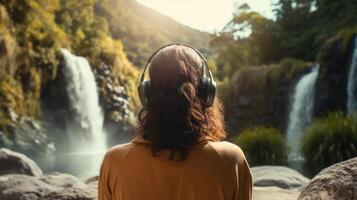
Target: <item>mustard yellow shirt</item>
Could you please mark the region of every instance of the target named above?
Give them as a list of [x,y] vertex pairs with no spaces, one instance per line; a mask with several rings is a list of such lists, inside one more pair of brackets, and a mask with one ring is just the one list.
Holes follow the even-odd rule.
[[191,147],[186,161],[174,161],[169,159],[169,151],[161,151],[157,156],[153,156],[149,147],[150,142],[140,136],[136,136],[131,142],[113,147],[106,154],[102,163],[100,172],[98,190],[99,200],[252,200],[252,178],[249,166],[241,149],[237,146],[228,142],[223,142],[203,141],[198,144]]

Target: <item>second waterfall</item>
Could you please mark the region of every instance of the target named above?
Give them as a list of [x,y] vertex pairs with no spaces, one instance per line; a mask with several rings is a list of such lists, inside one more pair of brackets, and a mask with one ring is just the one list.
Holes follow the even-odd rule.
[[288,159],[289,162],[293,162],[297,160],[302,160],[299,151],[299,147],[302,134],[305,128],[308,126],[312,119],[314,99],[315,87],[316,80],[318,76],[318,65],[314,66],[311,72],[301,77],[301,78],[297,83],[294,89],[291,100],[290,104],[291,106],[289,114],[287,130],[286,131],[287,140],[287,144],[289,148]]

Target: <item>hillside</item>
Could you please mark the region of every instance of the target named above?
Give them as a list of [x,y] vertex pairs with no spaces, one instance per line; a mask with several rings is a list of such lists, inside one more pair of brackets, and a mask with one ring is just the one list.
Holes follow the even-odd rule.
[[208,52],[210,34],[205,32],[201,32],[181,24],[169,17],[161,14],[145,6],[140,4],[134,0],[98,0],[95,6],[95,11],[96,15],[106,18],[109,23],[109,29],[114,39],[119,39],[123,42],[125,51],[130,61],[134,63],[136,66],[140,66],[144,65],[146,60],[154,50],[166,43],[173,42],[183,42],[188,43],[198,48],[202,51],[206,53]]
[[208,52],[210,34],[192,29],[179,23],[174,20],[140,4],[133,0],[88,0],[84,1],[66,0],[32,0],[26,1],[8,0],[0,0],[0,126],[0,131],[7,132],[11,124],[24,117],[30,117],[41,120],[43,112],[41,99],[47,94],[43,91],[49,83],[57,78],[61,57],[60,48],[66,48],[75,54],[87,58],[94,70],[98,70],[101,66],[105,65],[109,67],[116,82],[124,87],[130,99],[130,106],[133,110],[137,109],[139,104],[136,92],[139,71],[137,67],[141,66],[155,49],[168,42],[185,42],[195,46],[204,52]]

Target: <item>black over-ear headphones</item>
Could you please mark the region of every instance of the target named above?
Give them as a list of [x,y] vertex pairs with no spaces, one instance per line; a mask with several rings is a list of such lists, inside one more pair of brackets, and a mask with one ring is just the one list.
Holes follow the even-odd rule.
[[[203,68],[203,76],[200,84],[198,93],[203,103],[206,108],[212,106],[213,104],[216,92],[216,83],[213,79],[213,77],[211,71],[209,70],[207,62],[204,56],[195,48],[187,44],[181,43],[171,43],[161,47],[157,50],[149,57],[148,61],[145,66],[142,74],[140,79],[140,83],[138,87],[138,91],[139,97],[141,103],[144,108],[147,108],[148,104],[149,104],[150,98],[151,85],[150,80],[144,80],[145,74],[147,68],[151,62],[152,59],[160,50],[169,46],[176,45],[180,45],[188,47],[195,51],[201,58],[205,66]],[[208,78],[206,73],[206,69],[208,72]]]

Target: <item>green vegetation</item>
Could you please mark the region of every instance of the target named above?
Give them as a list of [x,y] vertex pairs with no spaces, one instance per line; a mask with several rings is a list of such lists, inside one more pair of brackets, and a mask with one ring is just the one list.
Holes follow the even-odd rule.
[[65,31],[71,43],[71,47],[76,54],[87,57],[93,67],[99,67],[102,62],[108,65],[112,68],[113,74],[118,80],[118,84],[123,85],[131,98],[130,108],[134,110],[138,108],[139,102],[136,93],[137,77],[139,76],[139,72],[127,58],[123,45],[121,40],[112,38],[109,29],[109,22],[105,18],[96,15],[94,11],[97,4],[106,1],[96,1],[92,0],[88,1],[76,1],[60,0],[60,7],[56,13],[56,21],[61,28],[61,29]]
[[349,27],[341,30],[338,35],[339,38],[342,38],[343,48],[343,53],[348,53],[349,47],[351,47],[352,44],[353,46],[353,39],[357,34],[357,26],[353,27]]
[[242,148],[245,153],[247,158],[252,165],[271,165],[282,164],[285,160],[285,154],[286,150],[283,137],[280,131],[276,129],[270,128],[255,128],[253,129],[249,129],[245,130],[237,137],[233,138],[233,142]]
[[249,90],[255,90],[259,93],[264,91],[268,87],[274,90],[281,86],[280,83],[283,82],[291,82],[297,78],[302,74],[310,70],[312,66],[312,63],[307,63],[297,60],[288,58],[283,60],[278,64],[274,64],[266,66],[252,67],[245,67],[238,70],[234,73],[230,81],[232,92],[238,94],[244,91]]
[[29,58],[26,58],[30,50],[20,47],[18,42],[14,36],[15,33],[13,25],[5,7],[0,4],[0,130],[6,130],[6,127],[18,118],[25,115],[29,116],[40,117],[40,111],[39,103],[40,93],[41,78],[39,70],[41,69],[31,67]]
[[309,62],[316,60],[319,51],[323,44],[329,39],[337,35],[343,36],[345,47],[349,44],[352,36],[356,34],[357,21],[357,17],[354,13],[357,8],[357,4],[350,0],[333,1],[329,0],[310,0],[306,1],[296,0],[279,0],[275,5],[275,19],[268,19],[258,13],[251,10],[247,4],[241,5],[236,11],[233,18],[222,31],[216,35],[210,44],[219,52],[217,60],[219,70],[227,76],[239,68],[246,66],[254,66],[275,63],[285,58],[292,58]]
[[306,130],[302,139],[301,146],[301,150],[303,155],[306,159],[309,165],[317,172],[322,169],[326,167],[335,163],[343,161],[357,156],[357,121],[356,117],[352,116],[346,116],[342,113],[330,113],[327,117],[315,120],[313,124]]
[[311,70],[312,64],[292,59],[284,59],[278,64],[274,64],[266,66],[252,67],[243,67],[236,71],[228,81],[226,80],[224,85],[220,87],[220,94],[225,106],[226,118],[229,126],[227,127],[233,132],[238,132],[247,128],[257,126],[270,126],[278,128],[282,128],[282,123],[286,117],[285,113],[287,113],[286,106],[288,101],[291,88],[294,86],[295,81],[303,75]]

